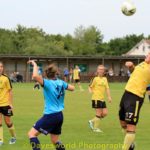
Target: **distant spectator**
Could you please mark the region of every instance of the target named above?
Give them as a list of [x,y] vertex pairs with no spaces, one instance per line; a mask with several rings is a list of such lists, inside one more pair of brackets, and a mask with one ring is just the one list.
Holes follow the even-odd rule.
[[73,68],[71,67],[69,71],[69,80],[71,84],[73,80]]
[[128,69],[127,72],[127,76],[130,77],[131,73]]
[[[40,90],[40,86],[39,82],[35,81],[35,83],[33,89],[34,91],[37,87],[38,90]],[[42,76],[42,69],[41,71],[40,67],[38,67],[38,75]]]
[[119,76],[124,76],[124,71],[122,67],[119,72]]
[[17,82],[23,82],[23,76],[18,72],[16,72],[16,76]]
[[65,68],[64,71],[64,81],[67,82],[68,80],[69,75],[69,71],[68,68]]
[[16,73],[14,72],[10,74],[10,78],[9,76],[11,82],[17,82],[16,75]]
[[110,76],[114,76],[114,72],[112,68],[111,67],[108,71],[108,75]]

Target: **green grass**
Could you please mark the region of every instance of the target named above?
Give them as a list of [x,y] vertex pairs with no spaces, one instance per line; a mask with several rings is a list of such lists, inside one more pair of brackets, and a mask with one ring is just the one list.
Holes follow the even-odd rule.
[[[74,92],[67,92],[65,102],[64,121],[61,139],[66,145],[68,150],[121,150],[121,145],[123,141],[124,136],[121,130],[119,123],[118,116],[118,112],[120,99],[124,90],[125,83],[114,83],[110,85],[113,101],[112,105],[107,103],[109,113],[107,117],[101,121],[101,128],[105,133],[94,133],[89,129],[87,121],[94,116],[94,111],[91,107],[91,96],[87,90],[88,84],[83,84],[84,89],[87,89],[83,92],[79,92],[78,90]],[[33,84],[13,84],[14,102],[14,114],[13,120],[16,128],[17,136],[17,143],[14,145],[9,145],[8,143],[10,136],[6,126],[4,126],[4,133],[5,143],[0,149],[5,150],[30,150],[28,142],[27,132],[38,119],[42,115],[43,107],[43,100],[42,91],[32,91]],[[150,111],[150,104],[146,97],[141,113],[139,123],[137,128],[136,141],[136,146],[137,144],[136,150],[149,150],[150,144]],[[55,148],[47,148],[51,147],[50,140],[49,136],[45,136],[41,135],[39,138],[43,146],[42,150],[49,150]]]

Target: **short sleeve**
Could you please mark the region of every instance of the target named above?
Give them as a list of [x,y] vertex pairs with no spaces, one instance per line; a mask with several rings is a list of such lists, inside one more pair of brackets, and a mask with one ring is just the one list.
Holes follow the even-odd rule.
[[68,89],[68,83],[67,83],[63,81],[63,85],[64,89]]
[[12,88],[11,82],[9,78],[7,78],[6,82],[6,86],[7,90],[11,90]]
[[43,87],[45,88],[49,87],[49,81],[47,79],[43,79]]

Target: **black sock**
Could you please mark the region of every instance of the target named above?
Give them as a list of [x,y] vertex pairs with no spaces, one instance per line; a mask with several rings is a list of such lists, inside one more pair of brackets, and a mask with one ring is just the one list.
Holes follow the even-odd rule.
[[150,102],[150,95],[148,95],[149,100]]
[[65,150],[65,146],[60,142],[58,142],[54,145],[56,146],[56,150]]
[[41,150],[40,147],[40,143],[37,137],[33,137],[35,138],[30,138],[30,143],[32,147],[33,150]]

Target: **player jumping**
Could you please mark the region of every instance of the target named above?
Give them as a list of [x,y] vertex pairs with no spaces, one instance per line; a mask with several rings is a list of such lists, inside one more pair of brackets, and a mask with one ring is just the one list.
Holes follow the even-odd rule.
[[123,129],[125,130],[126,134],[124,140],[124,144],[122,150],[132,150],[134,149],[134,145],[133,145],[135,138],[136,125],[137,125],[139,118],[140,110],[142,106],[144,99],[147,86],[150,84],[150,53],[146,56],[145,60],[134,68],[134,64],[131,62],[126,62],[126,66],[133,71],[129,79],[125,88],[125,91],[122,97],[120,104],[120,112],[119,110],[120,123]]

